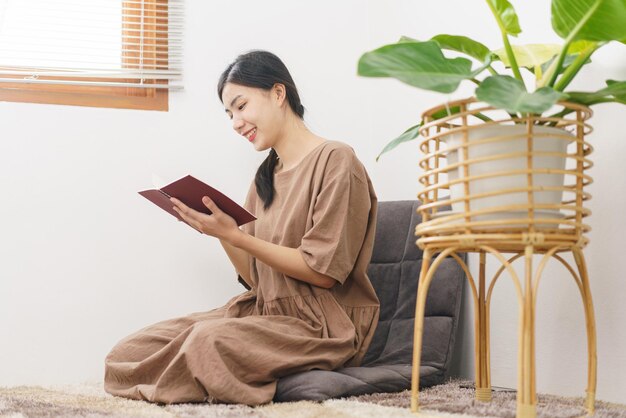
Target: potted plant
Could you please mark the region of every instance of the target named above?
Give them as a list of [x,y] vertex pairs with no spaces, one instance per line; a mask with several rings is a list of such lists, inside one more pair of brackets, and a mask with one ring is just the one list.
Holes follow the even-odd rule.
[[[530,164],[543,174],[534,173],[532,179],[533,203],[546,209],[542,212],[547,218],[558,218],[563,188],[562,183],[568,144],[576,141],[575,125],[561,124],[561,117],[596,104],[611,102],[626,104],[626,81],[606,80],[606,86],[594,92],[567,91],[567,88],[583,66],[588,64],[593,53],[611,41],[626,42],[626,2],[622,0],[552,0],[552,28],[564,41],[562,45],[545,44],[511,45],[509,38],[522,32],[513,5],[506,0],[487,0],[502,35],[503,49],[492,50],[483,44],[464,36],[440,34],[424,42],[403,36],[397,43],[386,45],[362,55],[358,63],[358,74],[367,77],[392,77],[415,87],[447,94],[455,92],[463,80],[477,84],[474,100],[506,113],[507,117],[496,122],[483,111],[467,112],[466,102],[462,101],[441,105],[427,113],[428,121],[420,121],[386,145],[378,157],[402,143],[418,138],[429,121],[446,119],[448,131],[438,137],[448,150],[444,157],[453,169],[447,171],[452,213],[478,211],[477,221],[492,220],[503,214],[497,210],[507,207],[506,218],[515,218],[515,213],[525,215],[528,209],[528,194],[525,189],[526,175],[500,177],[489,174]],[[478,125],[462,129],[452,123],[460,113],[470,116]],[[465,174],[473,179],[468,186],[454,179],[461,176],[467,160],[474,162]],[[523,70],[532,73],[535,85],[531,86],[522,76]],[[555,110],[559,103],[573,103]],[[449,53],[461,56],[447,57],[443,52]],[[482,198],[472,200],[468,194]]]

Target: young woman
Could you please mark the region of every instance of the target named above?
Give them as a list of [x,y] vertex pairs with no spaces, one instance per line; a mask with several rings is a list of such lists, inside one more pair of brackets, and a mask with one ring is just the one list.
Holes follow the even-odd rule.
[[219,239],[248,291],[233,298],[223,307],[161,322],[142,329],[119,342],[106,358],[105,390],[114,395],[163,403],[216,401],[254,405],[270,402],[275,394],[277,379],[293,373],[314,369],[330,370],[344,366],[359,365],[369,345],[378,321],[379,302],[366,274],[372,251],[376,221],[377,199],[366,170],[349,145],[319,137],[307,129],[303,119],[304,109],[289,71],[278,57],[266,51],[252,51],[238,57],[223,73],[218,83],[218,95],[235,130],[258,151],[271,151],[259,168],[246,198],[245,207],[257,216],[258,220],[238,228],[236,222],[205,196],[204,203],[213,212],[210,216],[192,210],[172,197],[175,210],[198,231]]

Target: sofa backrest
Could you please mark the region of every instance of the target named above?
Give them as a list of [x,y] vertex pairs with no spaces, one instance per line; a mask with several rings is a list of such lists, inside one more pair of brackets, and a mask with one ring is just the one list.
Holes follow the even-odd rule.
[[[416,294],[422,259],[422,252],[416,245],[415,227],[422,220],[416,211],[420,201],[397,201],[379,202],[376,233],[372,258],[368,270],[368,275],[380,299],[381,309],[379,324],[362,366],[374,366],[384,364],[411,364],[413,344],[413,330]],[[429,289],[425,313],[424,330],[421,365],[434,367],[445,373],[450,365],[460,310],[464,273],[454,258],[447,258],[439,267]]]

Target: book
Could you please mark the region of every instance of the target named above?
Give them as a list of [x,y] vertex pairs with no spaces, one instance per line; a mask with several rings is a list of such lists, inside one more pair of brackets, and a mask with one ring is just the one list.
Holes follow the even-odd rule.
[[230,216],[236,221],[239,227],[256,219],[256,217],[244,208],[216,189],[197,179],[190,175],[188,175],[163,187],[146,190],[138,192],[141,195],[179,220],[188,223],[173,209],[174,205],[170,200],[170,196],[176,198],[192,209],[209,215],[213,213],[206,207],[202,201],[203,196],[207,196],[224,212]]

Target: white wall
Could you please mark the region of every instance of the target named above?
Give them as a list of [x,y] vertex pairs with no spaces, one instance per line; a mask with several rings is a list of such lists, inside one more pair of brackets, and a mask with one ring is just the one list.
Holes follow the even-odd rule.
[[[3,195],[0,214],[0,385],[71,383],[102,378],[104,356],[120,338],[142,327],[160,320],[217,307],[242,290],[218,242],[200,235],[159,211],[135,192],[150,187],[152,172],[169,181],[193,173],[241,202],[258,165],[264,157],[233,132],[214,91],[221,70],[239,53],[252,48],[270,49],[284,59],[300,89],[310,128],[323,136],[351,144],[367,168],[381,200],[413,199],[418,191],[415,145],[404,145],[375,164],[374,159],[386,142],[416,122],[422,111],[448,97],[416,90],[393,80],[356,77],[356,62],[362,53],[406,35],[424,39],[439,33],[467,34],[496,49],[501,41],[485,5],[450,0],[433,3],[406,1],[343,1],[339,2],[241,1],[234,3],[190,0],[186,1],[185,92],[171,94],[169,113],[43,105],[0,103],[0,189]],[[626,349],[625,306],[619,302],[626,285],[621,279],[619,239],[624,231],[618,216],[625,203],[623,168],[618,165],[626,150],[622,125],[626,112],[617,106],[596,107],[592,140],[596,145],[591,226],[591,244],[587,250],[598,323],[599,365],[598,398],[625,402]],[[537,330],[538,391],[582,395],[584,388],[586,359],[582,310],[575,288],[562,270],[550,269],[539,295]],[[492,311],[492,374],[494,386],[516,386],[516,314],[511,286],[504,280],[497,290]],[[597,89],[605,78],[624,79],[624,50],[612,45],[594,59],[593,67],[581,81],[579,88]],[[537,27],[521,42],[558,41],[550,31],[548,6],[536,1],[519,11],[523,28]],[[471,376],[471,351],[467,351],[454,368],[460,375]],[[470,350],[472,321],[468,319],[463,334]],[[467,85],[450,99],[468,96],[472,91]]]

